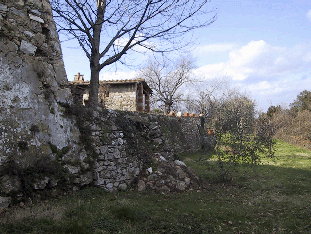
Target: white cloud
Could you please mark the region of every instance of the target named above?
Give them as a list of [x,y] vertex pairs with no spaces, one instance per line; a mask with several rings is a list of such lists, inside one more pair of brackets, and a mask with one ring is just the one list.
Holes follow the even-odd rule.
[[311,62],[311,52],[307,53],[306,53],[304,57],[303,56],[302,61],[307,62],[307,63]]
[[214,43],[216,44],[211,44],[197,47],[195,51],[195,52],[199,53],[206,52],[224,52],[232,50],[236,45],[232,43]]
[[100,74],[100,80],[121,80],[132,79],[136,79],[137,77],[137,72],[135,71],[131,71],[127,72],[123,71],[118,71],[116,72],[105,72]]
[[244,81],[252,77],[259,77],[264,80],[269,79],[278,79],[289,74],[305,72],[309,71],[311,64],[311,50],[310,46],[304,45],[300,45],[293,47],[279,47],[270,45],[261,39],[260,41],[252,41],[245,45],[237,49],[234,49],[229,52],[229,59],[225,62],[205,65],[197,69],[196,73],[204,74],[206,78],[210,78],[214,76],[227,76],[237,81]]
[[260,103],[259,107],[264,109],[268,108],[272,100],[274,105],[285,103],[291,103],[297,95],[297,94],[305,89],[311,90],[311,77],[310,73],[311,61],[311,44],[304,44],[288,47],[273,46],[262,40],[257,41],[252,41],[243,46],[238,47],[234,46],[232,50],[228,51],[228,55],[227,59],[221,62],[213,63],[202,66],[195,70],[196,75],[204,76],[207,80],[217,77],[228,77],[242,90],[250,93],[252,97]]
[[225,63],[219,63],[215,64],[210,64],[203,66],[199,68],[194,71],[194,74],[198,76],[204,76],[206,78],[212,78],[224,75],[222,73],[222,72],[224,68]]
[[307,14],[306,15],[306,16],[311,23],[311,10],[309,10]]
[[261,81],[263,82],[259,82],[258,84],[253,84],[248,86],[249,91],[262,90],[266,90],[271,88],[271,84],[267,81]]

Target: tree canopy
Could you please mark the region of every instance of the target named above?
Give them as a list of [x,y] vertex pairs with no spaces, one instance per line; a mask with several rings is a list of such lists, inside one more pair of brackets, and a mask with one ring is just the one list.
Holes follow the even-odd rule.
[[189,56],[182,56],[172,61],[164,58],[162,60],[152,59],[150,58],[149,60],[141,70],[140,73],[141,78],[144,78],[148,83],[151,89],[154,91],[152,101],[164,107],[164,111],[166,114],[170,112],[173,105],[177,103],[182,101],[183,95],[181,91],[181,87],[190,82],[194,81],[194,77],[192,71],[194,68],[194,60]]
[[68,38],[77,40],[90,62],[91,75],[90,90],[90,102],[92,106],[98,106],[98,89],[99,73],[102,68],[118,61],[127,62],[122,57],[130,51],[138,52],[140,48],[160,53],[176,50],[188,45],[189,41],[185,40],[183,36],[188,33],[196,29],[208,26],[215,21],[216,17],[215,10],[211,10],[208,5],[209,1],[205,0],[95,0],[51,0],[55,20],[59,31],[64,33]]
[[297,95],[297,97],[294,101],[294,102],[290,104],[291,109],[295,111],[296,112],[300,111],[307,110],[311,111],[311,91],[303,90],[305,91],[303,91]]

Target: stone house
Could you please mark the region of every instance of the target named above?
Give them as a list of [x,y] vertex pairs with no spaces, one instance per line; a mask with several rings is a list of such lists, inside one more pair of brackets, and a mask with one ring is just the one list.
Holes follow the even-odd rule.
[[[99,81],[100,86],[99,89],[99,101],[101,105],[108,109],[114,109],[126,111],[131,111],[150,112],[150,96],[152,93],[152,91],[144,79],[137,79],[129,80],[119,80]],[[74,77],[74,81],[69,82],[74,99],[74,103],[80,104],[87,105],[89,98],[89,89],[90,81],[84,81],[84,77],[79,73]]]

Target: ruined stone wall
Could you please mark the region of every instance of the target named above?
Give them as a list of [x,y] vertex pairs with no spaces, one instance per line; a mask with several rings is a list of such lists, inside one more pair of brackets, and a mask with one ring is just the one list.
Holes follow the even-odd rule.
[[[62,57],[62,53],[55,25],[52,16],[51,7],[48,0],[0,0],[0,129],[0,194],[9,194],[20,191],[24,185],[20,179],[20,174],[22,170],[33,167],[41,160],[48,164],[49,160],[54,161],[58,150],[64,149],[69,157],[77,157],[79,148],[76,144],[79,140],[79,131],[72,120],[64,117],[65,106],[72,104],[71,92],[67,87],[67,80]],[[38,178],[38,183],[33,182],[34,188],[43,188],[52,183],[52,178]]]
[[188,147],[188,151],[195,152],[201,149],[201,145],[202,141],[201,136],[202,138],[200,131],[201,121],[199,117],[174,117],[176,118],[180,118],[180,121],[181,129],[183,133],[187,143]]
[[[91,183],[104,188],[109,191],[113,191],[130,187],[136,187],[140,183],[139,189],[142,190],[142,186],[151,189],[163,191],[167,192],[172,191],[181,191],[193,185],[192,181],[189,174],[194,175],[182,162],[178,161],[180,153],[200,150],[200,141],[196,142],[198,135],[197,130],[195,133],[196,125],[188,135],[184,134],[189,128],[194,119],[187,118],[183,119],[179,118],[172,118],[161,115],[150,115],[145,113],[104,110],[90,113],[85,109],[80,109],[79,116],[80,129],[86,149],[87,154],[91,160],[90,164],[93,172],[93,181],[81,176],[84,184]],[[73,174],[79,175],[83,170],[80,164],[70,168]],[[81,181],[76,180],[77,186],[81,186]],[[183,129],[182,125],[189,127]]]
[[[18,200],[39,190],[52,194],[60,189],[78,189],[86,185],[100,186],[109,191],[134,187],[156,189],[167,192],[175,190],[182,191],[194,185],[195,177],[182,162],[178,161],[178,154],[185,151],[194,151],[198,149],[196,127],[191,130],[186,120],[138,113],[101,110],[94,111],[73,105],[73,99],[69,89],[63,62],[61,49],[50,5],[48,0],[0,0],[0,159],[0,212],[2,202],[9,204],[10,197]],[[136,94],[129,91],[121,94],[116,108],[129,109],[136,110]]]

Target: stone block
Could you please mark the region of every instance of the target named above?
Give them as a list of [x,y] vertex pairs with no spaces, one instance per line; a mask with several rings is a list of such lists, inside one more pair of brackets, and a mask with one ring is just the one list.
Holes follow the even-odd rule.
[[24,1],[22,0],[15,0],[16,4],[21,5],[19,6],[24,6]]
[[176,186],[176,189],[179,191],[184,191],[185,190],[187,186],[185,182],[181,181],[179,181]]
[[41,190],[45,188],[48,183],[50,179],[51,178],[46,177],[45,176],[43,180],[38,180],[34,183],[33,184],[33,188],[36,190]]
[[36,35],[32,33],[33,32],[28,31],[24,31],[24,34],[29,37],[33,37]]
[[25,16],[24,12],[21,11],[14,8],[12,8],[10,9],[12,13],[19,16],[20,17],[24,18]]
[[3,193],[8,194],[12,192],[16,192],[20,190],[21,188],[21,183],[19,177],[15,175],[5,175],[0,178],[0,188]]
[[4,12],[8,11],[8,9],[7,5],[1,4],[0,2],[0,12]]
[[53,65],[54,70],[57,75],[56,78],[57,83],[61,85],[67,85],[68,83],[68,82],[65,69],[64,68],[64,64],[62,60],[60,58],[58,61],[57,59]]
[[80,184],[81,186],[89,184],[93,181],[93,173],[90,171],[80,176]]
[[146,189],[146,185],[144,181],[143,180],[139,180],[138,183],[137,191],[138,190],[140,192],[144,191]]
[[64,167],[68,169],[68,170],[71,174],[75,174],[79,173],[80,169],[81,168],[77,166],[65,165]]
[[41,46],[42,46],[45,41],[45,36],[43,34],[39,33],[37,33],[34,38],[34,39],[36,46],[40,47]]
[[127,185],[124,183],[123,183],[119,185],[118,189],[122,190],[126,190],[127,189]]
[[41,18],[35,15],[31,14],[29,14],[29,18],[32,20],[36,21],[40,23],[44,23],[44,20]]
[[110,192],[112,190],[114,186],[113,183],[108,183],[106,186],[106,187]]
[[0,197],[0,213],[2,213],[2,211],[9,207],[9,206],[11,202],[11,198],[9,197]]
[[34,55],[36,51],[37,47],[26,41],[22,40],[21,43],[20,50],[25,53],[27,54]]
[[39,11],[35,9],[32,9],[31,12],[37,15],[41,15],[42,13]]

